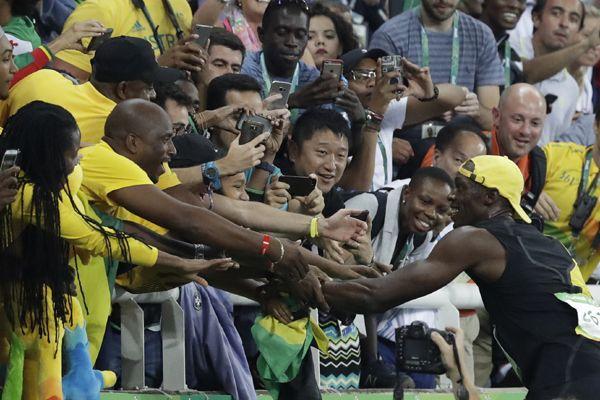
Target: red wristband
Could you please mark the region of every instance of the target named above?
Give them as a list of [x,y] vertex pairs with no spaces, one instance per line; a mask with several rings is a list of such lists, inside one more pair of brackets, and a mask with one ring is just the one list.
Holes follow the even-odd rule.
[[261,246],[259,254],[262,256],[265,256],[270,247],[271,238],[270,236],[265,234],[263,237]]

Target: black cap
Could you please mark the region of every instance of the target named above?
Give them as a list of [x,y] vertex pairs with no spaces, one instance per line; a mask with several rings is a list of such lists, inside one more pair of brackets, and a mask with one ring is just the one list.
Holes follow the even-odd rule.
[[372,49],[368,50],[364,49],[354,49],[341,56],[344,64],[344,70],[349,72],[354,69],[359,62],[365,58],[369,58],[375,60],[388,55],[388,53],[381,49]]
[[100,82],[116,82],[140,80],[148,83],[161,82],[173,82],[184,77],[184,72],[177,69],[160,67],[156,60],[154,52],[149,42],[143,39],[125,36],[120,36],[111,38],[105,42],[96,50],[95,55],[91,62],[93,69],[93,74],[95,79]]

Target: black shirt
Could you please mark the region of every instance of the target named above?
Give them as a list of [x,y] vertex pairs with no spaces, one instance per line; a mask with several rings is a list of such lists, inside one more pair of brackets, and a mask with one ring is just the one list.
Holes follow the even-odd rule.
[[596,396],[600,391],[600,344],[576,334],[575,329],[578,324],[576,311],[568,305],[555,297],[556,292],[581,293],[581,288],[571,282],[571,272],[576,266],[571,256],[558,240],[543,235],[531,225],[515,222],[512,218],[498,217],[478,223],[477,227],[485,229],[497,239],[506,251],[506,268],[500,279],[490,284],[471,276],[479,287],[485,307],[488,311],[494,328],[494,335],[505,352],[517,364],[523,383],[531,391],[527,398],[554,398],[550,397],[537,397],[536,392],[542,393],[552,387],[564,389],[579,379],[587,379],[592,375],[596,376],[595,384]]

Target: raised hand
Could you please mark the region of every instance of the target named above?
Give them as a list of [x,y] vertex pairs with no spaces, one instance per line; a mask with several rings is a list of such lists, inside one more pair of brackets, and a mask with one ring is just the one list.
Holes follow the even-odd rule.
[[102,35],[106,30],[99,21],[92,20],[88,20],[76,23],[68,29],[64,31],[58,37],[48,44],[49,49],[54,53],[64,50],[77,50],[83,52],[86,50],[81,42],[81,39],[89,37],[94,37]]
[[158,63],[162,66],[175,68],[192,72],[193,73],[198,73],[202,71],[206,64],[208,59],[208,54],[207,50],[210,43],[207,43],[206,48],[200,46],[193,41],[199,38],[197,34],[193,34],[181,40],[174,46],[168,49],[157,59]]
[[358,210],[342,209],[329,218],[318,220],[318,228],[319,236],[325,237],[342,242],[346,242],[352,239],[357,239],[367,231],[367,223],[351,217],[359,215],[362,211]]
[[231,142],[227,155],[215,162],[219,170],[220,174],[226,176],[235,174],[246,170],[259,164],[265,153],[265,146],[261,143],[269,137],[270,133],[263,133],[247,143],[242,145],[239,144],[239,135]]
[[434,85],[431,79],[430,72],[428,67],[420,67],[410,62],[405,58],[402,59],[403,69],[403,76],[407,79],[408,85],[404,95],[411,95],[419,99],[430,98],[434,96]]
[[290,186],[286,183],[278,181],[279,176],[277,176],[272,178],[271,183],[266,186],[265,191],[264,199],[264,203],[270,206],[278,209],[282,207],[286,204],[291,200],[291,196],[288,191],[289,187]]
[[334,102],[335,98],[340,95],[344,87],[343,83],[333,76],[321,76],[311,83],[300,88],[290,95],[288,102],[289,108],[308,108],[320,105]]

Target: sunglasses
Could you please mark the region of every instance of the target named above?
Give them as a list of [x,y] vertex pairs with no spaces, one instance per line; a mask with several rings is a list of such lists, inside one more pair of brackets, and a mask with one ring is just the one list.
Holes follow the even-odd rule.
[[352,79],[355,81],[367,81],[376,79],[376,71],[374,70],[358,69],[357,70],[353,70],[351,73]]

